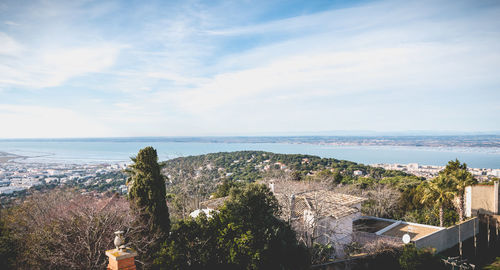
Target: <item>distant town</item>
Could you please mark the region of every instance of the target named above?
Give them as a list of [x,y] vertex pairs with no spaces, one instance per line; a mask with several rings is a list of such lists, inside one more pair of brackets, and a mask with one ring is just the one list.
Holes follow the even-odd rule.
[[400,146],[423,147],[469,147],[491,148],[500,147],[500,135],[454,135],[445,136],[441,135],[437,136],[423,135],[391,136],[329,136],[331,135],[317,136],[314,135],[310,136],[242,136],[220,137],[157,137],[156,139],[160,141],[185,142],[200,142],[223,143],[302,143],[347,146]]
[[105,191],[110,189],[116,192],[126,193],[127,189],[124,184],[125,178],[123,171],[126,167],[125,163],[117,164],[70,164],[13,162],[6,162],[0,163],[0,195],[5,195],[23,191],[39,186],[46,185],[73,185],[84,189],[88,188]]
[[[417,163],[411,163],[407,164],[370,164],[370,166],[375,167],[379,167],[388,170],[396,170],[401,171],[421,177],[427,178],[428,179],[437,176],[439,172],[445,168],[445,166],[427,165],[421,165]],[[468,168],[468,171],[479,181],[487,181],[494,177],[500,177],[500,169],[480,168]]]

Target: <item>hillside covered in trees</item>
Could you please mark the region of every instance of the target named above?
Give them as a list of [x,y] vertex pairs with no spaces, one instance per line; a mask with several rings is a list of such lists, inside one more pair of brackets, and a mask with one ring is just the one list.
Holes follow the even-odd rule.
[[[407,174],[397,171],[390,171],[361,164],[349,161],[330,158],[321,158],[317,156],[298,154],[281,154],[259,151],[239,151],[235,152],[226,152],[214,153],[203,155],[183,157],[177,158],[163,162],[163,166],[164,172],[170,181],[174,182],[187,176],[193,177],[203,178],[226,179],[231,180],[252,182],[263,178],[270,170],[276,170],[293,171],[297,181],[303,179],[309,176],[312,176],[325,170],[329,170],[337,175],[337,179],[339,183],[343,182],[347,183],[358,178],[360,176],[367,176],[376,179],[380,179],[383,177],[407,176]],[[353,174],[357,170],[359,175]]]
[[237,152],[225,152],[194,156],[182,157],[162,162],[162,172],[166,176],[167,188],[167,199],[175,217],[184,217],[191,211],[198,208],[200,202],[212,196],[218,197],[227,196],[231,187],[241,187],[249,183],[274,179],[287,179],[295,181],[319,182],[331,188],[340,186],[349,187],[353,186],[365,189],[380,184],[388,184],[397,188],[405,189],[408,185],[414,187],[423,180],[415,176],[398,171],[385,170],[349,161],[330,158],[321,158],[317,156],[297,154],[280,154],[258,151],[239,151]]

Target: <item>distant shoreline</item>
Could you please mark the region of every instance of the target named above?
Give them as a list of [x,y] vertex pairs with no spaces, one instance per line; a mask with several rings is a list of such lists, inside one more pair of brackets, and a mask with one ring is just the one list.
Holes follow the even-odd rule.
[[26,157],[22,156],[6,152],[0,151],[0,163],[5,163],[10,161],[11,160],[20,158],[24,158]]
[[[123,138],[78,139],[50,140],[0,140],[1,162],[78,164],[125,163],[141,149],[147,146],[152,146],[156,148],[160,160],[167,160],[178,157],[193,156],[211,153],[241,151],[263,151],[284,154],[302,154],[313,155],[325,158],[333,158],[365,164],[404,164],[415,163],[440,166],[445,165],[448,161],[458,159],[475,168],[491,168],[500,169],[500,147],[490,146],[496,143],[500,144],[500,136],[479,138],[463,137],[458,138],[453,142],[448,138],[440,137],[432,142],[436,144],[446,144],[445,146],[425,145],[420,141],[417,145],[402,145],[401,141],[395,140],[394,145],[390,145],[385,141],[355,137],[327,137],[339,140],[346,139],[352,143],[342,142],[325,143],[325,137],[227,137],[177,138],[149,138],[139,137],[127,139]],[[488,146],[478,147],[479,142],[487,141]],[[462,147],[458,141],[462,141],[471,145]],[[405,143],[409,142],[406,136]]]
[[86,143],[91,142],[105,142],[109,143],[116,142],[168,142],[191,143],[277,143],[304,144],[322,145],[339,146],[391,146],[408,147],[455,148],[496,148],[500,149],[500,135],[443,135],[433,136],[429,135],[415,136],[405,135],[403,136],[211,136],[189,137],[120,137],[98,138],[69,138],[25,139],[0,139],[0,142],[43,142],[51,143],[56,142],[67,143],[82,142]]

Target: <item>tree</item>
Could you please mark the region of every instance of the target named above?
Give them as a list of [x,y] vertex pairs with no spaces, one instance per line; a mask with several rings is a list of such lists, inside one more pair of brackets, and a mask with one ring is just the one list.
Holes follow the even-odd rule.
[[439,257],[435,256],[433,251],[428,249],[420,249],[416,248],[413,244],[409,244],[404,246],[401,254],[399,258],[399,263],[402,270],[416,270],[439,269],[447,269],[440,261]]
[[301,172],[299,171],[294,171],[289,175],[291,175],[291,179],[295,181],[299,181],[302,180],[303,177]]
[[304,246],[298,244],[295,234],[287,223],[277,218],[280,212],[279,205],[272,193],[266,186],[253,184],[240,189],[232,188],[228,199],[218,213],[209,218],[201,216],[193,220],[183,220],[173,226],[171,235],[162,248],[156,261],[157,266],[162,269],[306,269],[309,262],[308,253]]
[[235,188],[242,187],[244,184],[245,183],[233,181],[235,180],[224,179],[222,183],[218,185],[216,192],[213,193],[214,198],[220,198],[225,197],[229,195],[232,188]]
[[160,269],[167,269],[171,270],[180,269],[219,269],[222,261],[221,255],[217,246],[217,223],[208,219],[203,213],[195,219],[190,218],[181,220],[173,225],[170,237],[165,243],[160,251],[155,263]]
[[444,224],[444,206],[451,201],[455,194],[453,190],[454,184],[450,179],[443,176],[444,175],[440,175],[430,181],[423,182],[419,187],[421,193],[421,203],[425,203],[436,204],[439,208],[439,221],[441,228]]
[[444,170],[439,173],[439,174],[453,182],[453,192],[455,193],[453,201],[454,205],[457,210],[459,216],[459,220],[462,221],[464,220],[465,211],[464,202],[464,193],[466,187],[477,183],[477,181],[467,169],[467,165],[465,163],[461,164],[457,158],[455,161],[449,161],[447,165]]
[[[114,236],[113,231],[129,228],[133,218],[130,214],[128,202],[118,197],[104,198],[98,198],[73,192],[55,190],[42,194],[35,194],[28,197],[21,204],[8,209],[2,217],[2,222],[5,226],[1,232],[9,232],[8,239],[0,239],[3,244],[5,240],[12,243],[18,243],[17,257],[11,259],[17,265],[13,268],[24,269],[97,269],[106,267],[107,259],[103,251],[111,248]],[[3,248],[9,248],[12,253],[14,246],[5,247],[0,244],[0,254]],[[11,253],[7,256],[15,256],[16,254]],[[7,262],[2,259],[2,263]]]
[[364,203],[363,208],[363,214],[368,215],[379,217],[392,218],[398,209],[401,196],[401,194],[398,190],[387,185],[380,184],[376,184],[365,191],[363,195],[368,198],[368,201]]
[[155,149],[151,147],[146,147],[138,152],[137,156],[132,158],[133,163],[127,171],[129,175],[127,182],[129,186],[129,197],[132,209],[138,213],[144,223],[150,224],[152,231],[157,231],[167,235],[170,229],[170,222],[168,208],[166,202],[166,195],[165,182],[160,170],[157,153]]
[[16,258],[18,250],[17,248],[18,244],[15,240],[12,234],[10,229],[6,226],[0,211],[0,269],[9,269],[14,268]]
[[279,203],[272,193],[266,186],[253,184],[243,189],[232,189],[230,197],[221,210],[219,221],[225,227],[218,239],[221,244],[225,254],[230,254],[226,261],[240,269],[297,269],[306,268],[308,261],[307,252],[303,246],[298,244],[294,232],[286,222],[277,218],[281,214]]

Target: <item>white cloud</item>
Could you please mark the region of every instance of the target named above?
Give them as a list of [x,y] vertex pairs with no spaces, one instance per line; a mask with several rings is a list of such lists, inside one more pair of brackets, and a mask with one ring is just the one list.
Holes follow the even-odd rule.
[[461,63],[466,66],[479,61],[473,56],[465,57],[460,55],[468,50],[459,45],[454,46],[430,43],[426,44],[344,51],[330,51],[314,52],[308,51],[274,59],[270,63],[238,71],[221,73],[192,89],[161,94],[163,101],[168,101],[186,111],[192,113],[203,113],[236,102],[259,95],[286,99],[290,97],[301,98],[322,97],[384,90],[405,91],[425,91],[426,87],[438,88],[448,86],[452,79],[455,83],[473,82],[480,77],[487,66],[494,66],[499,55],[491,55],[490,60],[480,61],[476,65],[485,67],[481,69],[467,69],[449,60],[455,57],[461,57]]
[[106,136],[112,135],[110,128],[105,125],[71,110],[63,108],[46,107],[40,106],[12,105],[0,104],[0,126],[2,133],[1,137],[6,138],[40,138],[75,137]]
[[66,81],[72,78],[90,73],[103,71],[114,64],[121,47],[122,46],[104,45],[99,46],[72,48],[62,48],[46,50],[39,50],[33,49],[31,53],[27,53],[14,59],[10,59],[0,65],[0,84],[21,86],[33,88],[40,88],[57,86],[61,85]]

